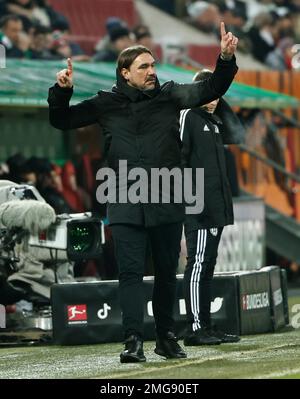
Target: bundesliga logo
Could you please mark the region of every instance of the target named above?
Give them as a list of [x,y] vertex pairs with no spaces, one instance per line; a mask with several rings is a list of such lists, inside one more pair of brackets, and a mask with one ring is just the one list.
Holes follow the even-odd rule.
[[87,322],[87,309],[86,305],[69,305],[67,306],[68,320],[68,324],[86,324]]
[[249,294],[244,294],[242,297],[242,307],[244,311],[257,309],[269,307],[269,303],[268,292],[261,292],[263,293]]

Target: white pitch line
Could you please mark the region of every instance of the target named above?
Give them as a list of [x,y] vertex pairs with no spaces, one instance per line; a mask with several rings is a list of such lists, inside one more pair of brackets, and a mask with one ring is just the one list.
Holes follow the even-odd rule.
[[[278,344],[280,345],[270,346],[253,350],[243,351],[242,346],[239,351],[229,352],[231,353],[226,352],[221,356],[212,356],[205,358],[197,359],[193,358],[189,359],[183,359],[179,360],[173,359],[173,361],[176,361],[176,364],[170,364],[161,368],[161,371],[184,367],[191,365],[197,365],[205,363],[205,362],[221,360],[237,360],[236,356],[242,352],[244,356],[245,355],[252,355],[256,353],[260,353],[267,352],[271,350],[280,349],[295,346],[297,346],[293,344]],[[159,371],[159,367],[148,367],[141,370],[135,370],[133,371],[129,370],[119,373],[108,375],[101,377],[91,377],[95,379],[112,378],[118,378],[133,377]],[[269,375],[256,377],[257,376],[249,377],[250,379],[273,378]],[[299,371],[294,370],[294,374]],[[135,363],[136,365],[139,363]]]
[[[207,362],[207,361],[222,360],[227,359],[223,357],[225,356],[214,356],[216,357],[211,357],[209,358],[196,360],[194,359],[188,360],[182,359],[178,361],[178,358],[176,364],[169,364],[168,366],[161,368],[162,371],[167,370],[184,367],[188,365],[198,365]],[[112,378],[117,378],[132,377],[158,371],[161,369],[158,367],[152,367],[150,368],[148,367],[142,370],[137,370],[132,372],[129,370],[123,373],[117,373],[110,376],[100,377],[92,377],[93,379]],[[171,359],[174,361],[177,359]]]
[[255,378],[260,379],[270,379],[274,378],[283,377],[288,375],[292,375],[300,373],[300,368],[296,369],[292,369],[279,372],[273,372],[275,373],[266,374]]

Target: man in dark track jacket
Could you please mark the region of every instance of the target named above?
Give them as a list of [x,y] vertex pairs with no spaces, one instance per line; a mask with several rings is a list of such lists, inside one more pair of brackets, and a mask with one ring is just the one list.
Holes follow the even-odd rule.
[[[227,174],[224,144],[236,144],[242,141],[245,131],[239,120],[224,99],[217,99],[203,106],[182,111],[180,120],[181,124],[180,132],[183,145],[182,154],[184,167],[190,168],[194,171],[198,168],[204,168],[204,207],[201,213],[186,216],[184,226],[187,249],[187,264],[184,276],[185,295],[188,326],[184,342],[186,346],[213,344],[219,344],[223,342],[237,342],[240,338],[212,328],[210,315],[211,293],[211,287],[214,270],[216,263],[218,247],[224,226],[233,224],[233,208],[231,191]],[[212,72],[204,70],[195,74],[194,81],[205,81],[211,77]],[[196,186],[195,174],[193,172],[193,185]]]
[[[176,167],[181,167],[181,159],[179,129],[179,114],[181,109],[198,106],[221,96],[227,91],[237,71],[234,54],[238,40],[230,32],[226,33],[223,22],[221,28],[221,54],[217,61],[216,69],[208,81],[194,84],[178,84],[171,81],[161,86],[156,76],[155,62],[150,50],[142,46],[130,47],[120,54],[117,64],[117,82],[111,91],[100,91],[93,97],[73,106],[69,106],[73,85],[71,60],[67,68],[57,74],[57,84],[50,89],[48,98],[51,124],[55,127],[63,130],[81,127],[98,122],[102,127],[106,140],[108,165],[119,177],[121,173],[119,161],[123,160],[127,161],[127,173],[134,168],[142,168],[149,174],[153,168],[165,168],[169,170]],[[147,244],[150,239],[153,259],[155,278],[152,303],[157,335],[155,353],[168,358],[184,358],[186,354],[179,345],[174,334],[173,306],[175,300],[176,276],[184,211],[184,203],[135,203],[108,203],[108,216],[112,231],[119,270],[119,288],[123,325],[125,336],[125,349],[120,356],[121,362],[137,362],[146,361],[143,350],[143,277]],[[128,183],[127,190],[131,187]]]

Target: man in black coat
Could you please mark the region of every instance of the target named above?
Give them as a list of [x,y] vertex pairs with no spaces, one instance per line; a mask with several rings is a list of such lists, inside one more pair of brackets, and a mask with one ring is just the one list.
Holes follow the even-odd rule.
[[[160,86],[155,69],[155,61],[150,50],[141,46],[130,47],[120,54],[117,64],[117,82],[111,91],[100,91],[93,97],[73,106],[69,106],[73,85],[71,60],[68,60],[68,67],[57,74],[57,84],[50,89],[48,98],[51,124],[55,127],[63,130],[81,127],[98,122],[102,127],[106,140],[108,166],[120,177],[124,172],[120,166],[126,160],[126,173],[142,168],[148,177],[155,168],[170,170],[181,167],[181,153],[179,131],[179,118],[180,110],[201,105],[221,96],[227,91],[237,71],[234,54],[238,40],[230,32],[226,33],[224,23],[221,23],[221,54],[217,61],[216,69],[208,81],[191,84],[178,84],[171,81]],[[121,362],[140,362],[146,360],[143,350],[143,274],[148,240],[150,241],[153,259],[155,278],[152,303],[157,335],[155,353],[168,358],[185,358],[186,354],[177,342],[174,332],[173,307],[175,302],[176,278],[184,212],[184,204],[174,202],[164,203],[161,197],[158,203],[125,201],[109,201],[108,206],[108,218],[111,226],[119,272],[119,287],[125,342],[125,349],[120,356]],[[151,182],[145,189],[152,195]],[[133,186],[126,181],[125,192]],[[169,187],[171,197],[175,188],[174,184]],[[119,182],[117,190],[123,185]]]
[[[239,337],[216,329],[211,324],[210,306],[211,302],[211,289],[214,270],[216,263],[218,248],[224,226],[233,224],[233,208],[231,191],[227,173],[224,144],[236,144],[242,141],[245,131],[239,120],[224,99],[216,99],[203,106],[182,111],[180,120],[181,124],[180,132],[183,145],[182,154],[184,167],[195,171],[199,168],[204,168],[204,207],[202,211],[196,214],[186,215],[184,226],[187,250],[187,263],[184,276],[185,295],[188,327],[183,343],[188,346],[219,344],[223,342],[239,342]],[[203,82],[211,78],[212,72],[204,70],[197,73],[193,79],[197,82]],[[197,185],[196,175],[193,173],[193,187]]]

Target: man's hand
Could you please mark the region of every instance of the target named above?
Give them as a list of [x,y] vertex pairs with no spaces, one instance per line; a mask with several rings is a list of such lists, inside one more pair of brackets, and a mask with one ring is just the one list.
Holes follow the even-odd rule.
[[225,60],[230,60],[232,57],[237,47],[238,42],[238,38],[234,36],[231,32],[226,33],[225,26],[224,22],[221,22],[220,30],[221,38],[221,58]]
[[72,88],[73,86],[73,69],[72,62],[70,58],[68,58],[67,61],[67,69],[64,69],[59,72],[56,74],[57,80],[58,85],[63,88]]

